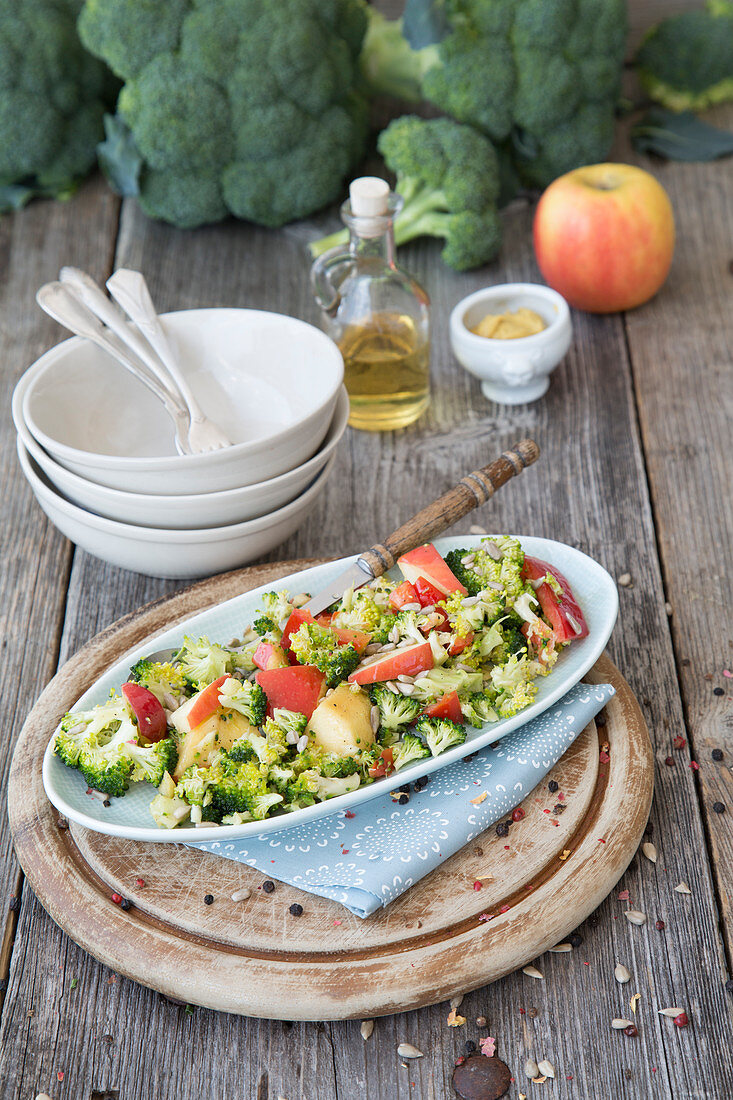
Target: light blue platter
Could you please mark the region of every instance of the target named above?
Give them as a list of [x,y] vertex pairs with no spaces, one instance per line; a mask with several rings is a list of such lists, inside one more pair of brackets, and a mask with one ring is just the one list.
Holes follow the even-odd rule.
[[[549,708],[587,673],[604,650],[618,615],[618,595],[614,581],[602,566],[578,550],[556,541],[517,535],[526,553],[555,565],[568,580],[587,621],[590,635],[571,644],[562,654],[550,675],[539,680],[535,702],[515,717],[469,730],[466,742],[436,757],[422,760],[401,770],[398,774],[345,795],[288,814],[235,826],[194,827],[188,824],[170,831],[156,827],[148,808],[156,791],[147,783],[132,784],[123,798],[112,799],[109,807],[86,793],[86,783],[80,773],[66,767],[52,754],[51,741],[43,759],[43,783],[49,799],[63,815],[85,827],[106,834],[136,840],[175,843],[185,838],[202,842],[216,839],[221,842],[281,830],[357,805],[401,785],[442,768],[503,737]],[[262,592],[273,589],[269,584],[198,613],[182,624],[156,635],[111,666],[79,700],[73,709],[86,708],[102,702],[128,678],[129,667],[144,655],[164,648],[179,647],[184,635],[207,635],[210,639],[226,643],[229,638],[240,635],[253,618]],[[279,588],[316,594],[356,559],[352,556],[295,573],[277,583]],[[453,548],[480,546],[481,536],[460,536],[435,539],[436,548],[444,555]]]

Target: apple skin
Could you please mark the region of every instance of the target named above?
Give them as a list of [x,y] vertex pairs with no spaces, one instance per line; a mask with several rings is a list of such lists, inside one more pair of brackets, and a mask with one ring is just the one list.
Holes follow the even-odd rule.
[[653,176],[638,167],[624,164],[607,163],[578,168],[555,180],[541,196],[534,218],[534,248],[540,270],[548,285],[564,296],[571,306],[593,313],[608,313],[632,309],[649,300],[662,286],[668,274],[674,250],[675,232],[672,206],[665,190]]

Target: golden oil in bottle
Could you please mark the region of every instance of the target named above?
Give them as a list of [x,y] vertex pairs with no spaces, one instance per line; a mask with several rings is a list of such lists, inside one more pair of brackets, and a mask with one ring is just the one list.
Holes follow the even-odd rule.
[[429,340],[410,315],[384,311],[369,316],[363,323],[352,323],[346,326],[338,342],[344,361],[346,386],[350,396],[351,410],[349,424],[355,428],[371,430],[389,430],[404,427],[419,417],[429,405]]
[[342,206],[342,218],[350,231],[348,245],[326,250],[312,266],[311,277],[314,293],[321,309],[324,328],[340,348],[345,364],[345,383],[351,402],[350,425],[356,429],[389,430],[404,427],[418,418],[429,405],[429,354],[430,350],[429,299],[421,285],[395,263],[393,221],[403,202],[382,178],[368,177],[352,181],[349,200]]

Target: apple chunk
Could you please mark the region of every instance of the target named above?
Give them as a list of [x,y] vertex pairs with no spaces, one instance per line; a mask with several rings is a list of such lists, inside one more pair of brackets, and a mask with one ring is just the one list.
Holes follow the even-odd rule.
[[379,658],[355,670],[348,678],[349,682],[357,684],[372,684],[394,679],[400,675],[415,675],[434,667],[434,654],[429,640],[403,648],[390,651]]
[[368,695],[357,686],[341,683],[331,694],[321,700],[311,716],[308,729],[317,744],[326,751],[343,756],[354,756],[375,741],[371,725],[371,703]]
[[456,591],[467,596],[467,590],[454,575],[433,544],[428,543],[413,550],[399,558],[397,562],[405,579],[414,585],[421,576],[446,596]]

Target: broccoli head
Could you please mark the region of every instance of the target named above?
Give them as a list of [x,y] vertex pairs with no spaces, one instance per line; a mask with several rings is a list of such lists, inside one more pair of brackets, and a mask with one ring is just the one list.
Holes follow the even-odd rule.
[[139,745],[138,730],[126,701],[118,696],[114,696],[105,702],[87,711],[72,712],[65,715],[54,741],[54,751],[64,764],[80,771],[89,787],[112,796],[121,796],[127,788],[129,780],[147,779],[145,762],[155,782],[159,782],[172,758],[174,767],[176,751],[171,740],[163,741],[152,747],[157,751],[147,756],[148,751]]
[[175,709],[179,704],[179,697],[187,692],[189,685],[184,676],[181,669],[169,663],[151,661],[144,657],[130,669],[130,680],[138,683],[150,690],[162,704],[170,709]]
[[34,196],[67,197],[95,164],[97,143],[102,139],[104,107],[114,99],[115,85],[105,67],[83,50],[76,31],[76,20],[83,0],[0,0],[0,213],[21,207]]
[[421,717],[415,727],[417,733],[424,737],[432,755],[436,756],[450,748],[465,743],[467,733],[464,726],[448,719]]
[[[405,116],[392,122],[380,135],[378,145],[386,164],[396,175],[396,188],[405,202],[394,221],[395,243],[400,245],[422,236],[433,236],[445,240],[441,255],[445,263],[458,270],[464,270],[482,265],[495,258],[501,245],[501,222],[496,205],[499,194],[499,168],[496,153],[490,141],[476,130],[449,119],[424,120],[415,116]],[[310,245],[311,253],[316,256],[345,238],[342,232]]]
[[511,603],[524,592],[526,587],[521,575],[525,556],[519,541],[507,536],[491,536],[483,541],[488,546],[450,550],[445,557],[446,562],[456,577],[468,590],[470,597],[487,590],[506,594],[507,603]]
[[666,19],[648,32],[636,54],[635,61],[642,85],[652,99],[673,110],[703,110],[713,105],[733,98],[733,4],[728,0],[709,0],[706,9],[684,12]]
[[527,184],[543,187],[572,168],[606,159],[612,138],[614,111],[620,88],[626,38],[626,3],[618,0],[445,0],[443,25],[437,29],[432,42],[414,51],[406,39],[414,40],[413,25],[429,6],[433,14],[437,6],[429,0],[412,0],[405,17],[404,34],[390,33],[376,14],[377,27],[367,35],[361,64],[372,89],[415,101],[425,98],[460,122],[473,125],[501,148]]
[[469,724],[475,727],[480,727],[489,722],[494,722],[498,720],[498,716],[493,706],[493,694],[489,693],[477,692],[462,700],[460,704],[464,719]]
[[78,23],[83,44],[125,81],[118,102],[118,116],[128,134],[117,146],[125,157],[115,164],[111,146],[102,164],[113,182],[136,194],[146,214],[185,228],[219,220],[231,214],[272,228],[308,215],[338,198],[345,177],[362,156],[366,135],[366,100],[361,91],[358,59],[367,23],[363,0],[277,0],[170,0],[157,4],[135,0],[87,0]]
[[178,752],[176,744],[172,738],[167,738],[149,746],[127,745],[127,753],[133,763],[133,769],[130,777],[132,781],[146,781],[156,786],[160,784],[166,772],[172,773],[175,769],[178,757]]
[[411,734],[406,734],[392,747],[394,768],[396,772],[419,759],[430,756],[430,751],[418,736]]
[[198,691],[231,670],[233,663],[232,653],[216,643],[211,643],[206,635],[196,640],[185,636],[183,645],[176,653],[173,659],[178,666],[186,682]]
[[304,622],[295,633],[290,636],[290,647],[300,664],[314,665],[325,674],[327,687],[335,687],[351,673],[362,660],[352,644],[341,645],[332,631],[315,623]]
[[236,711],[244,716],[252,725],[257,726],[262,723],[266,715],[268,703],[266,694],[259,684],[248,681],[240,681],[232,677],[222,683],[219,693],[219,701],[222,708]]
[[370,695],[373,704],[378,707],[380,716],[380,725],[384,730],[394,731],[414,721],[421,709],[421,704],[417,701],[401,694],[396,694],[383,685],[377,685],[372,688]]

